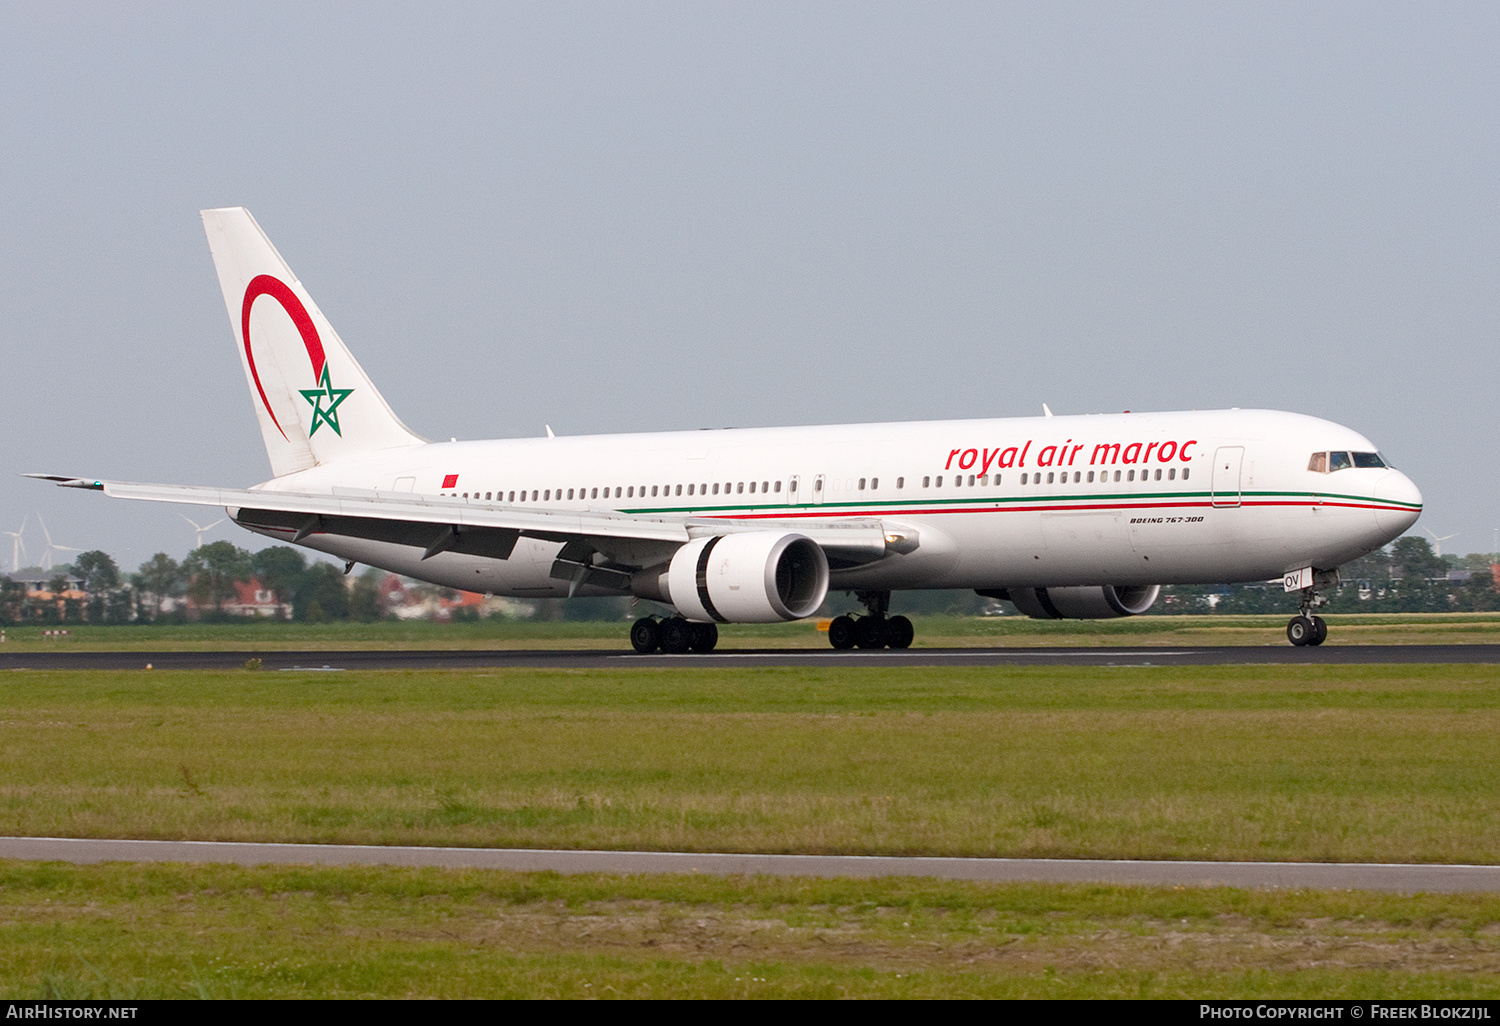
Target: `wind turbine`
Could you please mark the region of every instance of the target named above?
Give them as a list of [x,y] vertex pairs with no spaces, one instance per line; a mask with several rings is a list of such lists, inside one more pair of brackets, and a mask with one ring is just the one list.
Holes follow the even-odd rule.
[[20,568],[20,561],[27,556],[23,538],[27,517],[23,517],[20,527],[16,532],[4,531],[3,533],[13,538],[13,573],[18,572]]
[[201,548],[203,544],[202,538],[204,533],[223,522],[223,517],[207,525],[200,525],[183,514],[179,514],[185,520],[196,530],[196,548]]
[[60,545],[53,542],[40,512],[38,510],[37,517],[43,531],[46,544],[40,563],[42,570],[51,569],[53,565],[53,551],[64,552],[70,551],[78,552],[83,550],[75,547]]
[[1458,536],[1457,534],[1452,534],[1445,536],[1437,536],[1431,529],[1423,528],[1427,533],[1432,536],[1434,543],[1434,555],[1441,557],[1442,555],[1441,543],[1442,542]]

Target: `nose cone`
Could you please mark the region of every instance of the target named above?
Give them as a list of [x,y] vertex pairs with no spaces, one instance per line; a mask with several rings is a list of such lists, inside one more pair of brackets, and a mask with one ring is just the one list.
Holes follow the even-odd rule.
[[1372,496],[1383,505],[1375,512],[1376,520],[1382,532],[1392,539],[1400,536],[1416,522],[1422,510],[1422,496],[1415,484],[1401,472],[1393,470],[1382,476],[1376,483]]

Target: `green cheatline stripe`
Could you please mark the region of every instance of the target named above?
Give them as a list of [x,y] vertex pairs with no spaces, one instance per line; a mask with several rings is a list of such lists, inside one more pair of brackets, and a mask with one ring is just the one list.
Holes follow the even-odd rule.
[[[817,505],[805,503],[792,506],[741,505],[627,508],[620,511],[631,514],[683,514],[706,515],[752,511],[770,513],[783,509],[790,515],[804,511],[859,507],[901,507],[881,511],[886,513],[919,512],[921,507],[965,505],[990,507],[1010,504],[1073,503],[1105,501],[1138,503],[1180,499],[1212,500],[1213,493],[1205,491],[1192,492],[1140,493],[1100,493],[1063,495],[962,497],[926,499],[869,500],[848,502],[825,502]],[[1282,498],[1366,502],[1374,501],[1415,511],[1422,509],[1421,504],[1356,495],[1286,491],[1244,491],[1239,493],[1241,500],[1256,498]]]

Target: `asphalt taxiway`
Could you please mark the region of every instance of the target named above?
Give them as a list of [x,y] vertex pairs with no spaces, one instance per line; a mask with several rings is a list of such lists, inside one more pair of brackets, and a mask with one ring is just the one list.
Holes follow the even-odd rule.
[[370,865],[493,869],[530,872],[633,874],[686,874],[836,878],[916,877],[986,882],[1106,883],[1123,885],[1368,890],[1409,893],[1500,892],[1500,866],[1469,865],[1029,859],[756,854],[342,845],[185,841],[0,837],[0,858],[91,864],[105,862],[155,862],[253,865]]

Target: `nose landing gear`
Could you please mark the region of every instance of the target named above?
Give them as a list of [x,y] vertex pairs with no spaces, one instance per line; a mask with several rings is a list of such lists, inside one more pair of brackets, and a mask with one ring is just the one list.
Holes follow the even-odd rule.
[[1286,631],[1289,642],[1295,646],[1320,646],[1327,637],[1327,626],[1322,617],[1299,614],[1289,621]]
[[1319,646],[1327,639],[1328,627],[1323,618],[1312,614],[1312,610],[1326,603],[1326,597],[1317,593],[1318,588],[1325,585],[1334,586],[1339,583],[1338,570],[1313,572],[1313,585],[1301,589],[1299,613],[1290,620],[1286,629],[1288,641],[1295,646]]

